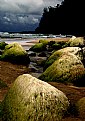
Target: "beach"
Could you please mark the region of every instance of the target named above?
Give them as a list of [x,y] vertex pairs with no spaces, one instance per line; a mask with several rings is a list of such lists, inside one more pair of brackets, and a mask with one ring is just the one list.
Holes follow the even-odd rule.
[[[6,87],[0,88],[0,101],[3,101],[8,91],[11,87],[13,84],[13,83],[18,76],[22,74],[32,74],[32,72],[28,66],[13,64],[9,62],[0,61],[0,79],[3,80],[3,81],[6,85]],[[85,87],[78,87],[71,85],[66,85],[61,83],[53,82],[47,82],[50,84],[60,90],[65,93],[69,100],[72,105],[74,105],[77,101],[83,97],[85,97]],[[20,39],[16,40],[18,41],[10,40],[12,41],[6,40],[5,39],[3,40],[9,44],[13,42],[18,42],[23,46],[25,50],[29,50],[29,48],[33,45],[34,45],[39,42],[40,39],[43,39],[41,38],[39,39],[33,39],[30,41],[27,39],[24,40],[24,41]],[[78,115],[74,114],[75,110],[73,108],[73,112],[72,112],[64,117],[63,117],[62,121],[85,121],[81,119]],[[58,41],[62,41],[62,40],[66,42],[67,40],[68,42],[69,38],[49,38],[46,40],[51,41],[51,40],[54,41],[52,40]]]

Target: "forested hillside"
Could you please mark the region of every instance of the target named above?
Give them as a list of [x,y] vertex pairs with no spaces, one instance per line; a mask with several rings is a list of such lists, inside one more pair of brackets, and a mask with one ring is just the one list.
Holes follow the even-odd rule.
[[43,14],[39,24],[39,28],[38,26],[35,31],[38,33],[51,34],[70,34],[78,36],[82,36],[83,35],[84,37],[85,33],[85,5],[84,0],[65,0],[60,4],[62,5],[57,4],[57,6],[53,7],[44,8]]

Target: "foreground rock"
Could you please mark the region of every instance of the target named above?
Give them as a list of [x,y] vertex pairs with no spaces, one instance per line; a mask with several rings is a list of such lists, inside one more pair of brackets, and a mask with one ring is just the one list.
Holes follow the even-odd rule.
[[57,60],[43,72],[43,74],[39,77],[40,79],[48,82],[52,81],[55,82],[70,83],[74,84],[78,86],[85,86],[85,80],[84,82],[85,75],[85,71],[84,67],[82,63],[76,56],[77,55],[75,55],[71,53],[66,53],[68,54],[65,54],[62,56]]
[[15,80],[14,84],[9,91],[3,102],[3,121],[37,121],[60,121],[62,118],[69,105],[68,99],[67,98],[64,94],[64,93],[52,86],[47,83],[40,80],[28,74],[25,74],[20,76]]
[[16,43],[11,43],[13,44],[6,45],[4,50],[0,58],[0,60],[8,61],[13,63],[22,64],[28,64],[30,61],[27,53],[20,44]]
[[78,111],[79,117],[83,119],[83,121],[85,120],[85,97],[81,98],[77,103],[76,106]]

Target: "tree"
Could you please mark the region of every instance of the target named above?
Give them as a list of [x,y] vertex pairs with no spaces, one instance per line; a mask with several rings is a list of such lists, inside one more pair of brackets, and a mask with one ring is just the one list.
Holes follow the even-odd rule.
[[58,5],[55,7],[51,7],[51,6],[47,8],[44,9],[42,17],[40,21],[39,26],[36,30],[36,32],[43,33],[60,34],[70,34],[78,36],[85,35],[84,29],[85,27],[85,23],[84,25],[85,20],[84,13],[85,9],[85,5],[84,0],[80,1],[81,0],[65,0],[60,4],[62,5]]

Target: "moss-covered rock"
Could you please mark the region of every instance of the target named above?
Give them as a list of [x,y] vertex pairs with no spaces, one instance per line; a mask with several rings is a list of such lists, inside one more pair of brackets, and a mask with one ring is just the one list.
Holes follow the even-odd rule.
[[77,110],[80,117],[81,119],[82,117],[83,121],[85,120],[85,97],[81,98],[76,104]]
[[46,45],[42,43],[38,43],[34,45],[29,49],[32,51],[36,52],[40,52],[46,50]]
[[49,41],[45,39],[41,39],[40,38],[39,43],[44,43],[42,44],[46,45],[50,42]]
[[50,48],[51,47],[54,46],[52,45],[56,43],[54,42],[56,41],[50,40],[48,44]]
[[67,98],[64,93],[47,83],[40,80],[28,74],[24,74],[20,76],[19,76],[15,81],[13,85],[6,96],[3,102],[3,108],[2,112],[3,116],[3,121],[60,121],[62,117],[67,109],[69,105],[68,99]]
[[27,53],[20,44],[16,43],[11,43],[13,44],[6,45],[2,55],[1,54],[0,60],[8,61],[13,63],[24,64],[28,64],[29,62],[30,61]]
[[53,49],[58,50],[59,49],[63,49],[61,48],[67,47],[66,44],[66,42],[64,41],[58,41],[60,42],[55,42],[57,43],[53,44],[53,47],[52,45]]
[[43,74],[39,77],[41,80],[48,81],[60,82],[65,83],[72,83],[78,85],[82,84],[82,85],[84,84],[85,86],[84,78],[85,74],[85,70],[83,65],[81,61],[73,54],[72,53],[69,53],[65,54],[60,58],[57,60],[43,72]]
[[0,42],[0,49],[3,50],[4,50],[6,45],[8,44],[4,42]]
[[72,38],[67,42],[69,46],[75,47],[84,46],[84,41],[85,41],[83,37],[75,37],[73,38]]
[[54,52],[47,60],[45,63],[44,70],[51,65],[54,61],[59,59],[59,58],[65,54],[67,54],[69,52],[75,54],[81,61],[82,59],[82,53],[80,52],[81,48],[77,47],[68,47],[64,48]]
[[56,43],[52,45],[52,47],[54,50],[58,50],[62,48],[62,45],[58,44],[60,43]]

